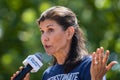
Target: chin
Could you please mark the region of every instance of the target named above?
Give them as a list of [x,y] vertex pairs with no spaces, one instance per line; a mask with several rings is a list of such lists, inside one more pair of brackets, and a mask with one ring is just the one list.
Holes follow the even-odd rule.
[[54,55],[52,54],[54,53],[49,52],[45,52],[50,56]]

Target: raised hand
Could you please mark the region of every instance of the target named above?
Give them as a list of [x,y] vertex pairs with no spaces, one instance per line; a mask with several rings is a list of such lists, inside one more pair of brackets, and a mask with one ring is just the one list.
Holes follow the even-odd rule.
[[106,50],[105,55],[104,52],[104,48],[102,47],[100,48],[98,48],[95,53],[94,51],[92,55],[92,60],[90,72],[91,72],[91,77],[92,79],[90,80],[102,80],[104,75],[112,68],[112,66],[116,64],[118,62],[114,61],[113,61],[107,65],[107,61],[109,56],[109,52],[110,54],[109,50]]

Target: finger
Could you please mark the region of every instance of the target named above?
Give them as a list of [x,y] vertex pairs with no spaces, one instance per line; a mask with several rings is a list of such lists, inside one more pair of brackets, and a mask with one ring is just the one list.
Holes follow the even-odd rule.
[[11,80],[13,80],[14,77],[11,77]]
[[19,71],[16,71],[16,74],[19,74]]
[[101,59],[103,59],[104,55],[104,48],[102,47],[100,47],[101,55]]
[[96,60],[98,63],[99,59],[99,49],[100,51],[99,47],[96,51]]
[[115,64],[119,63],[117,61],[112,61],[106,68],[108,72]]
[[19,70],[22,70],[23,68],[23,66],[21,66],[20,65]]
[[14,73],[12,77],[15,77],[16,76],[16,72],[15,75]]
[[102,47],[100,47],[101,51],[101,54],[102,52],[104,56],[104,48]]
[[95,65],[96,55],[95,57],[95,52],[93,52],[92,55],[92,65]]
[[15,72],[11,78],[11,80],[13,80],[15,76],[20,72],[18,71],[16,71],[16,74]]
[[102,65],[103,55],[103,48],[100,48],[99,51],[99,56],[98,54],[99,60],[99,64]]
[[20,72],[18,71],[17,70],[15,74],[13,74],[13,78],[14,77]]
[[26,73],[28,74],[25,76],[30,77],[30,73]]
[[103,60],[103,63],[106,64],[108,60],[110,52],[109,51],[108,49],[105,54],[105,56]]
[[30,76],[30,75],[31,74],[27,73],[24,79],[25,80],[29,80]]
[[[19,73],[21,71],[16,71],[16,74],[15,72],[11,78],[11,80],[13,80],[15,76],[16,77]],[[18,68],[21,70],[24,68],[22,66]]]

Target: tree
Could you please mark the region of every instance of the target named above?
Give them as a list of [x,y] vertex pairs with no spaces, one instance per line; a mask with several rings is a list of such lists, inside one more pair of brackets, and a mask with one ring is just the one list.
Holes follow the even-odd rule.
[[[35,80],[41,78],[43,71],[47,68],[48,64],[49,58],[44,54],[45,52],[42,45],[40,41],[40,34],[39,29],[37,26],[36,21],[39,16],[43,11],[52,6],[58,5],[65,6],[71,9],[76,13],[80,26],[84,31],[87,38],[87,47],[89,51],[90,52],[95,51],[97,47],[103,46],[105,49],[109,49],[111,53],[110,58],[108,62],[112,61],[113,60],[118,60],[116,61],[120,62],[120,16],[120,0],[113,0],[115,1],[109,0],[56,0],[7,0],[0,0],[0,60],[0,66],[1,64],[0,71],[0,80],[9,80],[10,76],[17,70],[18,70],[18,67],[22,65],[22,61],[30,54],[34,54],[36,52],[42,52],[42,54],[46,56],[45,57],[44,65],[40,71],[31,76],[31,80]],[[120,63],[112,68],[112,70],[107,73],[107,80],[118,80],[120,77],[120,72],[119,67],[120,69]]]

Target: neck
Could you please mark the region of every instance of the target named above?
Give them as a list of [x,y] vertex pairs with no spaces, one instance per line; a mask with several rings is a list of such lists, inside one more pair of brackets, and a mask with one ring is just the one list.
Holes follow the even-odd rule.
[[64,64],[65,61],[67,56],[67,53],[57,53],[53,56],[56,58],[58,64],[60,64],[60,65]]
[[62,65],[63,64],[64,64],[67,57],[70,49],[70,45],[68,45],[62,49],[60,49],[62,50],[58,52],[53,55],[56,59],[58,64]]

